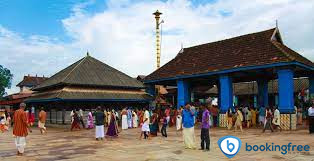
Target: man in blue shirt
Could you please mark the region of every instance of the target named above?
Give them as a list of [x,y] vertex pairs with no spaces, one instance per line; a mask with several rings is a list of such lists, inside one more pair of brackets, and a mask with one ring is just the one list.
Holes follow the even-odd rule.
[[196,145],[194,129],[194,113],[191,111],[190,106],[191,108],[190,104],[187,104],[182,112],[182,116],[183,130],[183,138],[186,150],[187,149],[196,149]]

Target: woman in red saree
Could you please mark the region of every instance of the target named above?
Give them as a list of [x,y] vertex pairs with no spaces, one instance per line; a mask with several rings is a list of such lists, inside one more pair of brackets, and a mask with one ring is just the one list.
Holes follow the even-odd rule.
[[143,123],[143,116],[144,114],[142,110],[139,110],[137,113],[139,120],[138,118],[139,123],[139,127],[141,127]]

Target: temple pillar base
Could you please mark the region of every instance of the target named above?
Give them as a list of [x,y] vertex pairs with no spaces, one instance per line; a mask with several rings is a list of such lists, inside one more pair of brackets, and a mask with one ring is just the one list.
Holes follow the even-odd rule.
[[294,114],[280,114],[280,125],[283,131],[284,130],[296,130],[297,121],[297,117],[296,114],[292,113]]
[[226,118],[226,114],[219,114],[219,118],[218,127],[227,127],[227,122],[228,120]]

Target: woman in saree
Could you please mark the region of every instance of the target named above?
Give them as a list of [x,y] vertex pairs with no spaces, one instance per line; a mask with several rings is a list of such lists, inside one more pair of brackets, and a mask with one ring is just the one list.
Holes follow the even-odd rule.
[[87,128],[89,129],[93,129],[94,127],[94,121],[91,109],[89,113],[88,112],[87,121]]
[[79,117],[75,110],[74,109],[73,116],[73,121],[71,127],[71,131],[73,131],[73,129],[79,129],[80,131],[80,125],[79,124],[80,120],[79,122]]
[[143,122],[143,115],[142,110],[138,110],[137,112],[138,120],[138,124],[140,128],[141,126],[141,125]]
[[227,112],[226,113],[227,125],[229,131],[232,127],[233,125],[233,113],[232,108],[229,108]]
[[157,132],[159,131],[158,118],[158,117],[156,113],[153,113],[152,118],[152,123],[150,127],[150,132],[151,136],[157,136]]
[[176,123],[176,129],[177,131],[182,130],[182,121],[181,110],[179,109],[177,110]]
[[110,115],[110,120],[106,135],[110,137],[114,137],[118,136],[118,131],[116,121],[115,117],[116,119],[114,112],[111,112]]
[[298,108],[297,109],[297,123],[298,125],[302,125],[303,124],[302,120],[303,122],[302,115],[302,108],[300,107]]
[[104,127],[107,127],[108,125],[108,120],[107,109],[105,109],[104,112]]
[[132,115],[133,123],[133,128],[137,128],[138,126],[138,117],[135,111],[134,110]]
[[29,112],[28,118],[29,122],[29,126],[33,127],[32,126],[34,125],[35,119],[35,107],[31,107],[30,111]]
[[256,116],[256,111],[253,106],[252,108],[251,106],[251,108],[250,112],[251,110],[252,121],[251,119],[252,123],[252,127],[256,127],[256,121],[257,117],[256,119],[257,114]]

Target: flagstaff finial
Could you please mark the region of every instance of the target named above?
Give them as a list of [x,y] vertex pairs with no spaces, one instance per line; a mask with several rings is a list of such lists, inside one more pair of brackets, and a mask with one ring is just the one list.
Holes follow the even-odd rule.
[[152,14],[155,15],[156,25],[156,45],[157,49],[156,47],[157,53],[156,51],[157,55],[157,70],[160,66],[160,60],[161,54],[160,47],[161,49],[160,45],[161,47],[160,35],[160,31],[159,27],[162,22],[163,24],[163,22],[162,20],[159,24],[160,15],[163,14],[157,10],[157,11]]

